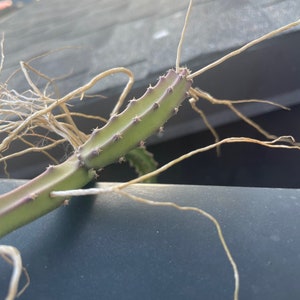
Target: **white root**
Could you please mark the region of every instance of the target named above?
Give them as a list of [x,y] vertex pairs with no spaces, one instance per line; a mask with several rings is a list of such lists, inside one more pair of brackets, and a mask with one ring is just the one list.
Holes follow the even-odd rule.
[[[0,254],[5,261],[6,261],[13,266],[13,269],[10,281],[9,286],[8,292],[6,297],[5,300],[12,300],[14,299],[23,293],[28,286],[30,281],[29,278],[28,274],[25,269],[22,265],[22,261],[20,253],[16,247],[5,245],[0,245]],[[24,271],[27,281],[26,285],[18,292],[19,281],[23,270],[23,273]]]

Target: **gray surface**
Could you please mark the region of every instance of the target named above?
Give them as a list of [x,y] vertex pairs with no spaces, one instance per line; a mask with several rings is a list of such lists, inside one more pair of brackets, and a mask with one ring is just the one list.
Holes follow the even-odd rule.
[[[194,213],[178,211],[172,208],[152,207],[135,203],[116,195],[111,194],[97,199],[89,197],[73,200],[70,206],[61,208],[29,225],[1,239],[1,244],[12,244],[21,250],[24,263],[31,276],[31,285],[20,299],[197,299],[232,299],[233,283],[233,274],[216,234],[214,226],[206,219]],[[131,187],[131,191],[141,196],[159,201],[174,201],[179,204],[195,206],[203,209],[215,216],[221,224],[228,245],[239,268],[241,279],[240,300],[252,299],[293,300],[299,299],[300,290],[299,283],[300,270],[299,251],[300,243],[299,226],[300,189],[276,189],[165,185],[140,185]],[[0,260],[0,295],[2,299],[10,269]],[[1,193],[17,185],[22,181],[4,181],[0,185]]]
[[[55,0],[33,2],[0,18],[1,31],[6,33],[5,48],[6,60],[2,80],[15,70],[20,60],[27,60],[45,52],[63,47],[76,47],[52,54],[33,63],[36,68],[51,77],[56,77],[69,74],[66,79],[61,80],[58,86],[61,95],[85,83],[98,73],[111,67],[125,66],[134,71],[137,82],[135,92],[136,96],[140,95],[145,86],[156,80],[157,76],[175,65],[176,50],[188,1],[178,1],[168,0],[152,2],[148,0],[132,1],[98,1],[92,0],[81,2]],[[234,48],[265,33],[299,18],[300,2],[296,0],[278,1],[203,1],[195,1],[183,48],[182,63],[194,70]],[[288,49],[284,48],[285,39],[274,45],[266,43],[256,49],[260,53],[259,49],[267,49],[263,61],[248,56],[241,60],[239,69],[229,68],[225,73],[220,70],[212,76],[205,77],[194,84],[204,88],[208,87],[210,92],[221,97],[243,98],[265,96],[289,104],[297,102],[299,86],[286,86],[282,80],[278,81],[278,76],[292,80],[300,76],[300,68],[299,55],[287,52],[300,48],[299,36],[288,41]],[[193,113],[189,112],[169,126],[174,129],[166,130],[164,139],[200,130],[204,128]],[[113,80],[107,80],[90,91],[97,93],[101,92],[115,99],[120,91],[124,77],[114,76]],[[212,124],[218,125],[230,122],[235,118],[221,107],[208,109]],[[96,109],[107,114],[112,106],[106,100],[104,107],[96,100],[84,103],[80,109],[94,112]],[[21,91],[28,88],[21,74],[11,85]],[[261,113],[270,108],[251,106],[245,109],[251,115]],[[281,48],[279,56],[273,56],[273,51]],[[258,93],[263,85],[266,93]],[[277,85],[283,86],[276,92]],[[239,63],[233,61],[231,67]]]
[[[136,71],[136,79],[146,78],[148,74],[159,72],[174,65],[176,54],[176,49],[184,18],[188,1],[177,1],[167,0],[154,2],[149,0],[133,1],[96,1],[92,0],[81,2],[55,0],[34,2],[0,19],[1,28],[6,34],[6,69],[10,72],[14,70],[19,60],[26,60],[49,50],[67,46],[82,47],[81,51],[75,51],[60,53],[58,58],[50,58],[51,64],[41,66],[49,76],[55,76],[74,68],[74,74],[67,81],[70,86],[63,89],[62,93],[85,82],[100,71],[118,66],[127,66]],[[186,38],[182,62],[191,60],[200,56],[223,51],[240,45],[265,33],[299,18],[300,3],[296,1],[195,1]]]

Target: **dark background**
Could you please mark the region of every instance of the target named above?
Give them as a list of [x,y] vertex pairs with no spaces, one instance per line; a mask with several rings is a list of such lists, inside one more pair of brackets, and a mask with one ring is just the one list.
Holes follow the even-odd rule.
[[[173,167],[158,177],[158,182],[163,183],[192,184],[210,185],[237,186],[274,187],[300,188],[299,176],[300,154],[299,150],[275,149],[267,148],[252,144],[230,144],[221,146],[221,154],[219,157],[214,149],[194,156]],[[212,135],[208,130],[197,134],[192,134],[185,137],[176,139],[155,145],[149,146],[147,149],[154,153],[154,157],[161,165],[186,153],[214,142]],[[265,128],[271,129],[279,135],[284,135],[290,132],[290,128],[299,128],[299,122],[300,106],[294,106],[290,112],[282,111],[278,111],[269,113],[253,119]],[[243,122],[234,122],[234,123],[216,128],[218,133],[224,137],[233,135],[238,136],[250,136],[254,138],[262,138],[261,135],[248,125]],[[102,180],[112,181],[125,180],[133,177],[135,173],[124,164],[117,164],[104,170],[100,178]],[[299,140],[300,136],[299,131],[293,136]]]

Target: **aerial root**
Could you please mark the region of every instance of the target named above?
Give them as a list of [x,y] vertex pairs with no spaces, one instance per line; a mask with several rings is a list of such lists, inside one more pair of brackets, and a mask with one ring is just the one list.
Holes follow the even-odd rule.
[[202,74],[210,69],[214,68],[219,65],[231,58],[238,55],[251,47],[260,43],[266,40],[275,36],[280,33],[288,30],[296,26],[300,25],[300,19],[296,20],[298,21],[293,22],[274,30],[248,43],[236,50],[231,52],[228,54],[215,61],[199,70],[189,75],[188,78],[193,78]]
[[[0,245],[0,256],[6,261],[13,266],[13,270],[10,281],[8,293],[5,299],[8,300],[12,300],[21,295],[26,289],[29,285],[30,283],[30,279],[28,274],[26,270],[22,265],[22,262],[20,253],[15,247],[4,245]],[[25,274],[26,279],[26,283],[22,289],[18,292],[18,288],[19,282],[22,272]]]
[[[89,135],[79,130],[73,118],[78,117],[97,120],[106,123],[107,119],[95,115],[88,115],[69,111],[67,104],[72,100],[79,97],[82,98],[84,94],[100,80],[113,74],[122,73],[128,76],[128,81],[115,106],[111,114],[117,114],[134,82],[134,77],[132,72],[125,68],[116,68],[105,71],[92,78],[88,83],[83,86],[78,88],[64,96],[58,99],[52,98],[46,95],[46,88],[43,92],[36,86],[29,74],[28,70],[49,82],[46,85],[55,85],[55,80],[48,77],[25,62],[20,62],[20,69],[23,73],[31,89],[24,93],[20,94],[14,90],[9,90],[5,84],[0,84],[0,109],[1,107],[0,134],[4,135],[0,144],[0,162],[4,162],[6,171],[6,160],[31,152],[40,152],[47,156],[52,162],[57,163],[57,160],[48,151],[60,144],[68,143],[74,151],[87,140]],[[21,141],[24,147],[18,152],[4,155],[14,141]],[[0,45],[2,56],[0,63],[0,72],[2,67],[4,59],[3,50],[3,38]],[[43,133],[42,144],[36,145],[35,139],[41,138],[38,133],[41,129]],[[61,110],[61,114],[53,113],[57,108]]]
[[[223,105],[227,106],[228,108],[242,120],[254,128],[259,132],[265,137],[271,140],[277,139],[277,136],[270,134],[259,125],[241,112],[234,106],[235,104],[250,103],[262,103],[272,105],[286,110],[290,110],[289,108],[280,104],[271,101],[265,100],[256,99],[240,100],[236,100],[218,99],[214,97],[208,93],[198,88],[190,88],[189,93],[192,97],[190,102],[193,108],[196,112],[200,113],[195,104],[200,98],[204,99],[208,101],[212,104]],[[215,138],[218,137],[217,133],[213,130],[211,125],[206,123],[204,118],[202,117],[206,125],[213,134]]]
[[[205,114],[202,110],[198,108],[196,104],[197,100],[196,97],[194,97],[190,99],[189,102],[193,110],[200,116],[203,121],[205,125],[209,130],[213,136],[215,140],[215,143],[219,142],[220,140],[219,136],[217,132],[214,128],[210,123]],[[221,153],[220,151],[220,147],[216,147],[218,157]]]
[[191,0],[189,3],[189,4],[185,18],[183,28],[181,32],[181,36],[179,41],[177,49],[176,64],[176,72],[179,73],[180,67],[181,55],[183,42],[187,26],[189,17],[190,17],[193,1]]

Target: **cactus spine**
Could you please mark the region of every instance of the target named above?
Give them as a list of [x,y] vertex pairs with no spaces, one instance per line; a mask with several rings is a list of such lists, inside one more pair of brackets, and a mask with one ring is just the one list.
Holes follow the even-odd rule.
[[187,77],[190,73],[185,67],[176,72],[170,69],[165,76],[161,76],[155,87],[149,87],[144,95],[139,100],[133,99],[122,113],[112,116],[105,126],[100,129],[95,129],[86,143],[81,146],[68,160],[61,164],[56,166],[51,166],[43,173],[31,181],[11,192],[0,196],[0,237],[8,233],[17,228],[22,226],[47,213],[61,205],[65,199],[61,198],[52,198],[50,195],[51,191],[58,190],[64,190],[81,188],[96,177],[96,170],[100,169],[114,162],[134,148],[156,131],[160,129],[167,120],[176,112],[178,107],[187,96],[192,83]]

